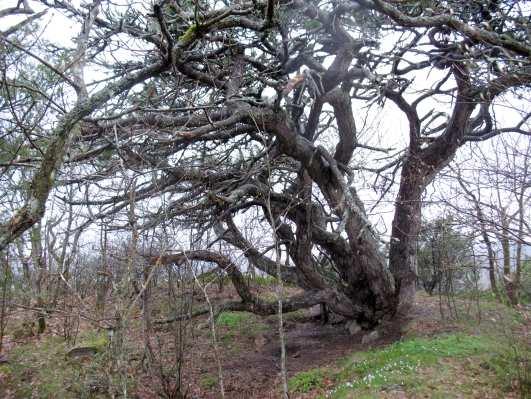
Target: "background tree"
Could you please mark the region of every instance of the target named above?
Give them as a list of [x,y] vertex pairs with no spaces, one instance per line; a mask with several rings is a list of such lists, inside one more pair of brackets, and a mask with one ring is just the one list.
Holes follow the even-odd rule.
[[[12,116],[14,136],[28,141],[28,147],[37,149],[41,156],[30,161],[37,161],[38,165],[31,178],[29,186],[25,193],[25,204],[0,226],[0,251],[41,219],[45,212],[46,202],[55,182],[55,177],[62,163],[68,144],[79,129],[78,122],[105,104],[109,100],[138,83],[158,73],[167,67],[167,60],[156,62],[134,73],[115,80],[89,97],[83,72],[86,54],[92,26],[99,10],[101,0],[95,0],[89,7],[88,13],[76,15],[81,18],[81,31],[76,41],[77,45],[70,58],[57,60],[59,65],[53,65],[28,49],[29,34],[23,39],[27,42],[18,43],[10,39],[7,34],[17,32],[23,27],[18,23],[0,36],[3,51],[2,80],[3,89],[8,93],[14,87],[18,87],[19,83],[10,76],[25,75],[15,70],[22,64],[7,62],[6,57],[29,57],[30,62],[26,65],[30,68],[35,64],[46,67],[48,72],[53,73],[59,80],[50,93],[42,92],[36,84],[22,85],[24,91],[30,92],[26,102],[16,102],[7,94],[8,111]],[[53,102],[54,90],[57,84],[61,85],[60,92],[66,89],[65,84],[76,93],[77,100],[73,105],[67,101],[64,107]],[[29,13],[33,11],[26,7],[28,1],[19,2],[14,11],[10,7],[0,14],[0,18],[19,13]],[[27,119],[36,102],[44,108],[34,121]],[[18,156],[18,151],[11,151],[11,158],[5,167],[11,167]],[[35,18],[30,18],[22,22],[24,26]],[[37,145],[34,141],[37,137],[43,142]],[[24,10],[18,11],[20,4],[24,4]],[[60,114],[53,120],[47,118],[54,115]],[[35,94],[39,101],[32,100]],[[39,128],[44,129],[42,133],[38,132]],[[19,149],[26,146],[18,145]]]
[[436,289],[440,291],[449,291],[453,293],[453,289],[458,282],[463,278],[466,273],[470,271],[472,260],[472,248],[473,244],[469,238],[456,230],[453,217],[442,217],[432,221],[424,223],[419,235],[417,255],[418,257],[418,277],[423,287],[428,294],[432,295]]
[[459,209],[463,220],[476,226],[475,230],[485,245],[484,263],[488,263],[489,276],[491,287],[495,293],[498,291],[496,282],[498,277],[510,302],[514,304],[518,303],[518,293],[521,283],[522,265],[531,242],[527,221],[530,216],[528,212],[530,198],[529,191],[529,165],[531,147],[528,140],[520,138],[500,137],[487,145],[475,148],[470,159],[456,162],[449,173],[449,179],[456,180],[460,184],[454,188],[458,194],[452,201],[446,202],[455,210]]

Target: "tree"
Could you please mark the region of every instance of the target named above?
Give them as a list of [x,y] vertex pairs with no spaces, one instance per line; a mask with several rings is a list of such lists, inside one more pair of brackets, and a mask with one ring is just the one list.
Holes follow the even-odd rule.
[[468,220],[469,224],[475,225],[486,248],[486,255],[492,291],[499,296],[497,285],[497,276],[501,275],[507,297],[512,304],[517,304],[521,282],[522,266],[525,256],[525,247],[531,245],[530,231],[528,227],[530,194],[529,189],[531,146],[530,140],[523,140],[500,137],[483,147],[476,148],[471,159],[464,162],[457,162],[451,167],[450,177],[457,180],[459,184],[457,188],[459,203],[450,204],[454,209],[459,208],[463,217]]
[[[67,202],[88,209],[87,225],[125,210],[130,197],[135,199],[142,229],[159,229],[171,224],[193,229],[197,237],[213,230],[228,247],[239,250],[256,269],[281,278],[306,290],[304,294],[284,300],[285,309],[295,309],[321,303],[368,328],[409,310],[415,291],[416,240],[421,226],[421,201],[424,190],[467,141],[480,141],[502,133],[526,133],[527,113],[504,126],[493,123],[493,112],[503,95],[521,95],[531,82],[527,20],[514,1],[484,2],[346,1],[328,3],[297,0],[288,2],[267,0],[226,4],[212,1],[156,3],[151,11],[132,4],[124,11],[107,4],[101,19],[90,11],[59,1],[43,5],[54,7],[92,27],[92,36],[83,28],[80,55],[90,49],[98,59],[93,63],[113,76],[127,75],[85,98],[63,115],[49,137],[46,152],[32,180],[45,186],[35,198],[35,184],[29,189],[29,203],[4,225],[1,241],[3,247],[40,217],[68,139],[75,136],[62,173],[61,184],[85,185],[88,195]],[[390,163],[370,169],[398,184],[388,261],[358,192],[353,160],[365,151],[372,160],[374,152],[390,152]],[[408,124],[404,148],[396,152],[360,139],[367,134],[360,123],[365,109],[376,110],[392,108]],[[210,242],[204,250],[175,251],[173,261],[189,258],[212,262],[227,271],[243,300],[229,306],[265,314],[277,309],[252,294],[231,258],[212,250]],[[144,42],[136,49],[141,55],[109,58],[123,33]],[[260,246],[243,233],[246,224],[254,223],[265,238]],[[137,181],[135,193],[118,179],[118,171],[127,170],[127,181]],[[275,244],[282,254],[273,259]],[[390,51],[384,49],[386,42],[394,45]],[[436,102],[450,101],[441,108]]]
[[470,265],[472,254],[472,243],[470,239],[462,234],[455,230],[453,217],[442,217],[429,222],[424,223],[419,236],[417,253],[418,259],[418,275],[422,285],[428,294],[432,295],[437,287],[440,291],[445,287],[453,287],[456,282],[463,277]]
[[[29,103],[15,101],[8,95],[6,103],[14,119],[14,128],[21,131],[21,136],[25,136],[31,147],[36,147],[40,153],[39,165],[32,177],[29,188],[26,192],[26,202],[6,221],[0,225],[0,251],[41,219],[45,212],[46,201],[54,185],[56,174],[62,164],[68,143],[79,129],[78,122],[102,106],[111,99],[140,82],[159,73],[168,67],[168,60],[160,60],[112,82],[89,97],[83,75],[86,53],[92,25],[98,14],[101,0],[94,0],[86,13],[82,14],[81,32],[77,38],[77,48],[66,64],[70,76],[60,69],[50,64],[37,55],[26,49],[27,43],[20,44],[9,39],[8,34],[18,31],[22,26],[18,24],[4,32],[1,37],[3,51],[9,55],[17,50],[35,59],[64,80],[61,83],[70,85],[75,91],[78,99],[68,112],[60,107],[62,114],[56,121],[55,127],[45,130],[45,138],[41,148],[34,143],[31,136],[36,134],[28,132],[27,120],[18,118],[19,114],[27,116],[34,105],[34,101],[31,97]],[[13,73],[4,58],[2,86],[7,94],[13,88],[18,86],[17,80],[8,78]],[[0,17],[21,13],[33,13],[27,6],[27,1],[19,2],[15,9],[8,8],[0,12]],[[22,85],[23,89],[37,94],[49,108],[49,96],[35,87]],[[18,161],[18,151],[15,151],[12,158],[5,167],[8,168]],[[35,18],[31,17],[21,23],[25,25]],[[53,114],[55,110],[45,109],[47,113]],[[21,4],[25,5],[22,11],[18,8]],[[42,122],[42,115],[36,118]]]

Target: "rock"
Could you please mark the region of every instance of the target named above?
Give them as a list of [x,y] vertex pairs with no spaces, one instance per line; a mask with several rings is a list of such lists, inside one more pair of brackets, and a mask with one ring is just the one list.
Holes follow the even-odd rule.
[[8,357],[6,357],[2,355],[0,355],[0,364],[8,364],[9,362],[7,358]]
[[365,344],[369,344],[372,343],[380,338],[380,334],[378,330],[373,330],[373,331],[363,336],[362,341],[361,343],[365,345]]
[[98,353],[98,349],[94,347],[74,347],[67,352],[66,356],[70,358],[89,357],[91,357]]
[[360,325],[355,321],[349,321],[345,326],[351,336],[355,335],[361,331],[362,329]]

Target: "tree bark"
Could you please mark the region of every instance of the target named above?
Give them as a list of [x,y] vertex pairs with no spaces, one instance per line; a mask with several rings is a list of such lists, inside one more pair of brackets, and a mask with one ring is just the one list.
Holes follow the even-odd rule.
[[44,333],[46,326],[46,315],[44,309],[46,304],[45,297],[46,293],[45,290],[47,279],[47,267],[43,252],[42,245],[41,224],[37,223],[31,230],[31,256],[36,273],[35,289],[36,299],[36,306],[38,309],[37,314],[38,334]]
[[402,171],[401,181],[395,208],[395,214],[392,226],[389,257],[390,269],[395,279],[395,304],[397,313],[406,314],[413,303],[416,290],[416,274],[417,270],[416,259],[416,240],[421,227],[421,195],[424,189],[424,185],[422,181],[422,176],[416,162],[410,158],[406,161]]
[[503,280],[507,297],[511,305],[515,306],[518,302],[517,293],[517,289],[515,285],[514,276],[511,272],[511,255],[510,240],[508,235],[509,227],[509,222],[507,213],[505,208],[502,207],[500,211],[501,227],[501,231],[499,234],[499,238],[502,250],[503,258]]

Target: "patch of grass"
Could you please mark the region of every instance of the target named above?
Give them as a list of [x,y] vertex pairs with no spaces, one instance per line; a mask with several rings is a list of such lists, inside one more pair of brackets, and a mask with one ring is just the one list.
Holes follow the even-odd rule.
[[200,384],[203,388],[207,389],[211,389],[217,386],[218,382],[218,378],[216,376],[209,374],[205,374],[207,375],[202,376],[200,380]]
[[260,292],[258,295],[260,299],[266,302],[272,303],[276,303],[278,300],[277,294],[275,292],[271,291],[263,291],[265,292]]
[[66,381],[72,372],[72,368],[67,363],[64,357],[66,350],[66,346],[63,340],[56,337],[47,337],[42,339],[38,346],[33,343],[18,346],[11,350],[9,354],[10,363],[6,365],[5,371],[8,376],[8,382],[12,382],[12,386],[16,398],[24,398],[29,397],[44,398],[63,397],[67,398],[76,397],[66,390]]
[[241,336],[252,337],[266,330],[267,326],[254,314],[247,312],[223,312],[217,317],[216,324],[221,327],[220,335],[222,340],[227,343],[231,342],[237,336]]
[[328,372],[324,369],[314,369],[309,371],[300,373],[289,379],[288,383],[288,387],[291,392],[302,393],[306,393],[312,390],[324,388],[326,384],[325,383],[328,376]]
[[[335,370],[320,368],[297,374],[289,380],[290,391],[302,393],[312,391],[321,392],[322,397],[339,399],[352,398],[380,398],[383,392],[388,392],[392,395],[398,391],[414,396],[440,398],[461,396],[481,398],[491,392],[497,392],[503,396],[502,390],[508,391],[518,386],[521,392],[529,392],[529,367],[526,361],[529,357],[529,351],[521,348],[515,352],[513,346],[490,336],[479,336],[456,333],[428,339],[424,338],[416,338],[398,342],[387,347],[358,353],[340,362]],[[336,387],[331,390],[325,390],[332,383]]]
[[[251,284],[255,286],[264,287],[268,288],[277,286],[278,282],[276,277],[267,275],[256,275],[246,274],[245,276]],[[288,283],[284,282],[284,286],[287,287],[291,287],[294,286],[290,283]]]
[[478,314],[476,308],[466,311],[466,306],[470,306],[462,301],[458,301],[457,306],[459,317],[459,325],[469,331],[481,331],[482,334],[495,337],[501,334],[508,335],[510,330],[520,328],[525,321],[524,315],[513,307],[494,301],[479,301],[479,309],[481,316],[481,322],[478,324]]
[[456,298],[463,299],[471,300],[476,301],[474,300],[479,300],[483,302],[497,302],[497,299],[493,291],[489,290],[476,291],[474,290],[461,291],[463,292],[456,293]]
[[448,357],[459,357],[472,356],[489,350],[492,344],[482,338],[458,334],[454,334],[433,339],[422,339],[418,338],[396,343],[384,349],[374,350],[369,351],[348,360],[338,376],[340,381],[344,381],[333,393],[333,397],[342,398],[346,392],[357,389],[368,390],[377,390],[385,386],[414,386],[417,373],[419,368],[435,364],[438,359]]
[[[283,314],[283,316],[284,320],[289,321],[300,321],[304,320],[308,318],[304,310],[300,309],[295,311]],[[278,318],[278,314],[272,317]]]
[[106,348],[108,344],[108,338],[106,332],[100,332],[92,330],[86,333],[80,337],[79,346],[91,347],[95,349],[99,352],[103,352]]
[[[65,356],[69,348],[62,338],[54,336],[43,336],[40,341],[32,342],[14,347],[9,353],[9,363],[2,366],[0,372],[6,375],[6,386],[13,394],[15,398],[37,398],[41,399],[56,398],[93,398],[104,397],[102,392],[90,392],[85,383],[87,380],[95,378],[105,380],[103,369],[101,355],[97,355],[89,359],[82,360],[78,359],[71,359]],[[94,332],[90,332],[80,340],[80,344],[97,348],[104,348],[106,344],[106,337]]]
[[531,397],[531,365],[529,359],[531,359],[531,349],[527,346],[518,345],[518,343],[513,342],[509,342],[507,346],[486,361],[480,364],[481,369],[492,370],[496,376],[496,380],[505,392],[515,387],[520,391],[522,398],[527,398]]
[[222,312],[218,317],[216,321],[219,326],[224,326],[230,328],[240,328],[242,325],[250,323],[253,316],[251,313],[243,312]]

